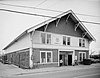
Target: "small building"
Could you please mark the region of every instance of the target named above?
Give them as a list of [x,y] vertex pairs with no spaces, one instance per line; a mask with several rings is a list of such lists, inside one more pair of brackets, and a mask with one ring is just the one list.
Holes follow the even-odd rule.
[[[7,56],[7,60],[11,63],[16,65],[22,68],[31,68],[40,67],[38,68],[46,67],[63,66],[74,65],[76,61],[77,62],[80,63],[84,59],[89,57],[89,46],[91,41],[95,41],[95,39],[92,35],[82,23],[74,13],[72,10],[70,10],[68,11],[63,13],[59,15],[55,18],[52,18],[39,24],[28,29],[21,34],[8,45],[4,48],[5,52]],[[63,61],[61,65],[60,63],[60,59],[61,60]]]

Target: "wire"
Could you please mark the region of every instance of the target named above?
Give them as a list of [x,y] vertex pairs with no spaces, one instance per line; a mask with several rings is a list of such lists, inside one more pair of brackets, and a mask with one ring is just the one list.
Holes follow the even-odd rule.
[[10,4],[0,3],[0,5],[5,5],[9,6],[20,7],[27,8],[36,9],[48,11],[57,12],[64,12],[62,11],[53,10],[49,9],[39,8],[26,6],[18,5],[14,5]]
[[[5,9],[0,9],[1,11],[5,11],[10,12],[23,14],[30,15],[38,16],[51,18],[58,18],[56,17],[48,16],[44,15],[36,14],[24,12],[17,11]],[[81,22],[94,24],[96,24],[100,25],[100,23],[93,22],[85,21],[78,21]]]
[[10,12],[23,14],[30,15],[38,16],[51,18],[58,18],[56,17],[48,16],[44,15],[36,14],[24,12],[17,11],[5,9],[0,9],[1,11],[5,11]]
[[[14,5],[10,4],[0,3],[0,5],[5,5],[9,6],[20,7],[27,8],[36,9],[48,11],[57,12],[61,13],[65,11],[61,11],[49,9],[40,8],[34,7],[25,6],[19,5]],[[97,17],[100,18],[100,16],[97,16],[85,14],[76,13],[74,14],[80,15],[93,17]],[[43,1],[45,2],[47,0]]]
[[83,21],[78,21],[80,22],[89,23],[93,24],[97,24],[100,25],[100,23],[95,22]]
[[48,0],[44,0],[44,1],[40,3],[36,6],[34,7],[37,7],[41,5],[47,1]]
[[100,18],[100,16],[97,16],[85,14],[76,13],[74,14],[86,16],[96,17]]

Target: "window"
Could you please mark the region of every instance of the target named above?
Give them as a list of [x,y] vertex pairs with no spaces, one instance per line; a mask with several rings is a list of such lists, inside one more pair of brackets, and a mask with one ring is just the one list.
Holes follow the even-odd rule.
[[51,62],[51,52],[47,52],[47,62]]
[[81,48],[82,43],[81,45],[81,39],[79,39],[79,45]]
[[51,34],[47,34],[47,44],[51,44]]
[[40,51],[40,63],[51,63],[52,61],[52,51]]
[[67,45],[70,45],[70,37],[68,37],[67,40]]
[[46,56],[45,58],[46,54],[45,52],[41,52],[41,63],[45,63],[46,61]]
[[41,42],[44,44],[51,44],[51,34],[41,33]]
[[46,34],[45,33],[41,33],[41,35],[42,43],[45,44],[46,42]]
[[85,47],[85,40],[83,38],[83,43],[82,47]]
[[85,39],[79,39],[79,46],[81,47],[85,47]]
[[66,36],[63,36],[63,45],[66,45]]
[[79,52],[79,60],[80,62],[84,60],[82,59],[86,59],[86,53],[84,52]]

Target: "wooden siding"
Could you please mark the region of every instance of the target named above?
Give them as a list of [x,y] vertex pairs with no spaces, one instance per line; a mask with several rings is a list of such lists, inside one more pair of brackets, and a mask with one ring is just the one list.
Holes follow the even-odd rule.
[[[47,32],[49,32],[59,34],[68,35],[78,37],[82,37],[82,35],[83,31],[78,27],[76,31],[75,30],[75,24],[76,24],[70,17],[66,23],[66,20],[67,16],[65,16],[61,18],[57,27],[56,28],[56,24],[57,20],[54,21],[49,23],[47,28],[46,31]],[[45,24],[44,26],[37,29],[39,31],[44,31],[46,26]]]
[[7,54],[7,58],[8,62],[18,66],[22,68],[29,68],[29,50],[23,50],[19,51],[10,53]]
[[79,52],[86,52],[86,58],[89,58],[89,50],[75,50],[75,56],[77,56],[77,62],[79,62]]
[[[44,49],[34,48],[33,51],[33,61],[36,66],[37,63],[39,68],[44,67],[46,67],[57,66],[58,58],[58,50],[56,49]],[[45,64],[40,64],[40,51],[52,51],[53,55],[53,62],[48,64],[49,63]],[[34,69],[34,66],[33,67]]]
[[[79,46],[79,39],[84,39],[80,37],[69,36],[70,35],[54,34],[55,33],[41,32],[41,31],[35,31],[35,33],[33,37],[33,46],[37,44],[37,45],[40,45],[41,46],[42,45],[42,41],[41,41],[41,33],[51,34],[51,44],[48,45],[48,44],[45,44],[45,45],[47,45],[47,46],[51,46],[51,45],[63,46],[63,47],[76,47],[77,48],[79,47],[80,48]],[[63,36],[66,36],[66,38],[68,37],[70,37],[71,40],[70,40],[70,46],[68,45],[65,46],[65,45],[63,45]],[[85,47],[82,48],[89,48],[89,41],[87,39],[85,39]],[[56,43],[56,40],[57,38],[59,39],[59,42]],[[40,47],[37,47],[37,48],[40,48]],[[35,48],[35,47],[32,47]],[[67,39],[66,40],[67,41]],[[44,45],[44,44],[43,45]]]
[[5,52],[6,53],[14,52],[19,50],[29,48],[30,47],[30,43],[29,34],[25,34],[23,37],[10,46],[8,46],[10,47],[6,49]]

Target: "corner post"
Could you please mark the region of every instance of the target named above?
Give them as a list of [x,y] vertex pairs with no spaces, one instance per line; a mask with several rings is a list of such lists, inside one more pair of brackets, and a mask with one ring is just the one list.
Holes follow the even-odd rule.
[[60,66],[59,55],[60,54],[58,49],[58,66]]
[[72,56],[72,65],[76,64],[75,63],[74,59],[75,61],[75,51],[73,51]]
[[33,68],[33,58],[32,60],[33,56],[33,37],[34,31],[30,32],[29,33],[29,38],[30,42],[29,55],[29,67],[32,68]]

